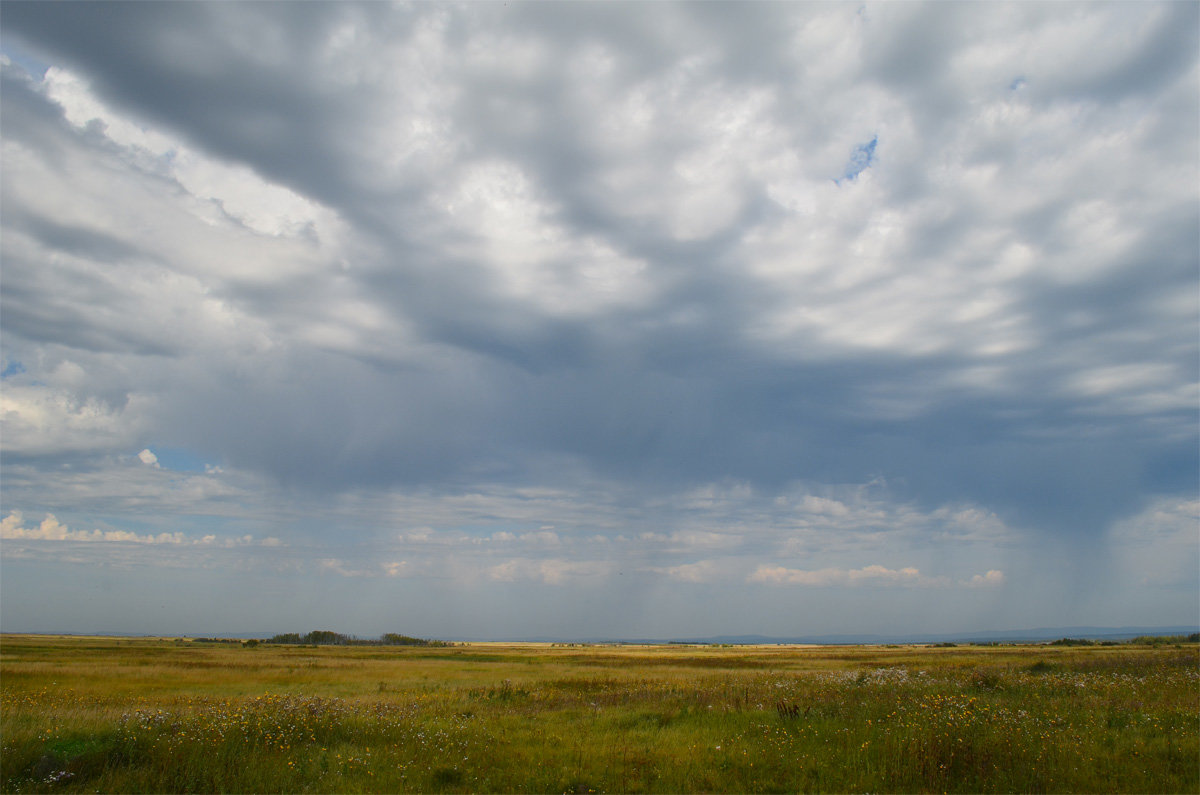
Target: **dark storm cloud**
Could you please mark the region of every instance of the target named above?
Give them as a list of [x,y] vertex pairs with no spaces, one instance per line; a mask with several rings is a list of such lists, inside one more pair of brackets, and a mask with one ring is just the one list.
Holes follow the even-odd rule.
[[[325,146],[308,137],[320,131],[318,107],[305,88],[284,70],[256,68],[250,58],[260,54],[282,67],[302,63],[301,54],[309,52],[326,29],[324,23],[337,8],[327,4],[301,4],[280,15],[261,5],[247,4],[225,10],[194,5],[115,3],[67,3],[55,8],[40,8],[35,3],[17,3],[5,9],[5,27],[94,76],[99,93],[169,124],[182,127],[218,152],[243,157],[243,152],[257,162],[287,162],[290,172],[301,166],[317,170],[330,161]],[[243,47],[227,44],[224,21],[233,22]],[[262,50],[245,48],[247,40],[262,44]],[[336,171],[316,171],[317,175],[333,179]],[[224,19],[231,10],[238,18]],[[271,43],[283,45],[272,52]]]
[[[1075,101],[1113,137],[1127,133],[1139,119],[1113,119],[1122,99],[1163,97],[1167,127],[1194,124],[1195,97],[1174,108],[1168,98],[1195,69],[1195,5],[1119,10],[1145,24],[1118,62],[1076,78],[1054,65],[1036,41],[1002,64],[963,65],[989,29],[966,8],[941,4],[838,9],[829,52],[804,49],[821,6],[524,4],[457,7],[329,4],[14,4],[3,6],[5,33],[86,75],[94,92],[115,106],[339,213],[360,243],[347,267],[257,285],[213,277],[211,291],[275,328],[302,331],[307,310],[344,296],[404,319],[423,352],[366,333],[336,352],[294,340],[263,370],[206,353],[202,367],[180,363],[155,412],[175,439],[290,483],[325,488],[555,479],[555,456],[582,462],[598,475],[652,489],[734,479],[776,490],[795,480],[861,483],[883,474],[902,497],[930,509],[954,500],[985,504],[1013,523],[1062,532],[1092,532],[1139,508],[1148,493],[1181,489],[1197,477],[1195,424],[1179,403],[1133,411],[1069,391],[1075,373],[1153,360],[1173,369],[1164,388],[1196,382],[1194,316],[1161,314],[1174,293],[1196,288],[1195,196],[1154,204],[1137,235],[1075,267],[1079,210],[1098,202],[1118,217],[1140,204],[1128,191],[1173,168],[1144,146],[1119,192],[1083,172],[1100,157],[1070,161],[1081,130],[1068,122],[1043,130],[1037,111],[997,102],[998,114],[1030,113],[1029,125],[981,129],[973,103],[1026,90],[1051,111]],[[584,239],[642,267],[618,287],[640,297],[565,311],[580,250],[563,243],[530,279],[563,278],[562,296],[505,282],[526,262],[496,266],[483,220],[453,221],[432,196],[464,186],[448,203],[509,204],[533,217],[530,250],[546,238]],[[29,260],[6,261],[4,328],[26,340],[94,350],[175,354],[176,343],[141,348],[95,312],[70,314],[89,299],[66,292],[57,303]],[[137,241],[18,209],[5,220],[47,249],[111,263],[135,257]],[[993,355],[962,349],[992,333],[945,319],[975,294],[992,290],[1027,340]],[[795,183],[843,178],[845,210],[826,227],[787,236],[825,208],[784,207],[783,167]],[[379,158],[388,148],[366,135],[393,112],[434,126],[436,142],[388,171]],[[374,47],[390,46],[405,56],[343,75],[324,53],[345,24]],[[794,274],[751,276],[764,263],[751,241],[774,233],[794,252]],[[865,270],[856,247],[892,213],[904,236]],[[782,342],[758,331],[773,318],[827,310],[833,319],[795,331]],[[982,281],[1004,246],[1024,247],[1037,262],[1019,275]],[[120,316],[138,312],[94,273],[75,287]],[[999,385],[980,388],[942,386],[975,367],[1000,369]],[[997,169],[984,200],[965,181],[973,167]],[[524,182],[504,176],[471,179],[494,162],[513,164]],[[1054,12],[1005,7],[994,14],[1053,22]],[[831,255],[804,248],[820,232],[836,236]],[[20,138],[24,116],[6,109],[6,137]],[[942,340],[935,353],[915,350],[923,333]],[[862,34],[857,47],[836,51],[842,33]],[[475,64],[470,46],[481,41],[495,52]],[[1196,169],[1195,145],[1183,148],[1183,169]],[[492,230],[498,238],[516,225],[505,215]],[[63,126],[42,104],[42,124]],[[901,331],[879,331],[892,312]],[[5,103],[34,103],[18,90]]]

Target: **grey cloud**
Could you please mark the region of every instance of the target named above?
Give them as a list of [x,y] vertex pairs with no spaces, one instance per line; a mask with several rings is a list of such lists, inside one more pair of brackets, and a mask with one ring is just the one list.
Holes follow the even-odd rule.
[[[203,148],[234,161],[249,162],[263,174],[325,202],[353,211],[358,188],[345,178],[356,171],[337,142],[345,137],[339,133],[358,120],[350,111],[356,92],[312,90],[306,78],[321,71],[314,54],[340,17],[378,17],[383,7],[314,3],[286,10],[251,3],[212,8],[115,2],[98,5],[70,2],[58,8],[39,8],[34,3],[16,3],[5,12],[6,28],[89,73],[99,94],[147,118],[180,131]],[[369,18],[362,21],[368,29],[374,24]]]
[[121,239],[109,235],[101,231],[60,223],[44,216],[25,212],[18,208],[9,219],[12,224],[21,228],[45,247],[87,257],[97,261],[111,263],[143,256],[142,252],[135,246]]
[[[977,72],[950,68],[995,18],[1014,27],[1062,18],[1048,10],[871,5],[861,18],[842,8],[715,4],[416,6],[398,11],[376,4],[10,4],[5,4],[5,31],[86,73],[96,92],[123,109],[170,128],[207,154],[239,163],[338,212],[357,238],[346,266],[257,285],[204,273],[205,287],[273,330],[278,353],[227,360],[208,350],[195,362],[151,331],[159,347],[139,347],[92,314],[85,329],[55,326],[85,296],[68,294],[57,304],[29,261],[16,260],[5,284],[5,327],[29,339],[89,350],[164,355],[155,420],[179,442],[303,488],[420,487],[477,480],[556,482],[553,462],[568,459],[599,476],[656,489],[733,478],[777,489],[798,479],[864,483],[880,473],[927,509],[955,500],[980,501],[1016,522],[1087,534],[1138,508],[1148,492],[1178,489],[1196,474],[1194,422],[1180,409],[1088,416],[1052,382],[1087,366],[1155,359],[1177,367],[1176,382],[1195,383],[1194,316],[1157,320],[1171,294],[1195,287],[1195,201],[1167,191],[1149,205],[1139,233],[1098,272],[1066,280],[1077,245],[1065,225],[1084,202],[1103,200],[1117,214],[1137,205],[1129,184],[1196,167],[1194,147],[1162,157],[1146,146],[1119,186],[1085,176],[1103,158],[1072,155],[1080,130],[1044,120],[1064,95],[1084,102],[1083,116],[1117,138],[1137,122],[1115,107],[1122,98],[1163,96],[1196,61],[1190,7],[1166,11],[1122,64],[1073,86],[1016,56]],[[539,294],[512,296],[477,224],[455,221],[430,198],[490,161],[508,163],[529,182],[546,228],[571,240],[588,237],[643,265],[643,298],[571,316]],[[780,342],[755,331],[773,316],[828,308],[832,327],[880,322],[889,311],[945,343],[934,353],[857,347],[825,329],[802,327]],[[359,300],[411,329],[416,342],[356,337],[337,352],[290,334],[337,300]],[[323,74],[327,47],[345,22],[373,41],[397,44],[412,74]],[[848,153],[877,133],[879,162],[840,194],[844,216],[785,206],[778,191],[840,177]],[[1028,333],[1027,346],[980,356],[963,347],[985,342],[989,327],[944,318],[977,287],[1005,299],[1004,318]],[[5,220],[50,248],[115,260],[131,241],[17,213]],[[391,113],[434,126],[436,141],[393,168],[375,162],[369,134]],[[795,42],[825,10],[862,35],[823,76]],[[486,35],[542,46],[529,73],[471,66],[465,50]],[[763,278],[752,239],[778,232],[794,262],[783,277]],[[988,276],[1002,246],[1025,245],[1039,261],[1018,277]],[[999,387],[942,390],[940,385],[975,366],[1002,370]],[[871,262],[854,248],[890,219],[899,236]],[[78,290],[114,310],[128,301],[101,282],[79,283]],[[568,284],[579,255],[568,247],[541,264]],[[589,46],[613,62],[612,74],[569,69]],[[1017,119],[980,133],[970,103],[987,101],[998,116]],[[1165,128],[1194,124],[1194,96],[1187,107],[1159,106]],[[604,137],[596,134],[637,90],[648,100]],[[1017,74],[1026,75],[1032,105],[1000,102]],[[732,120],[718,112],[757,88],[764,98]],[[967,180],[971,168],[997,170],[983,190]],[[733,209],[699,212],[711,188]],[[831,234],[830,254],[807,241]],[[876,270],[844,284],[853,266]],[[1066,160],[1071,172],[1040,174]],[[57,123],[44,102],[40,124]],[[939,299],[945,281],[961,291]]]
[[1200,45],[1200,9],[1189,3],[1164,3],[1150,9],[1140,8],[1135,4],[1116,4],[1111,10],[1112,21],[1107,32],[1110,37],[1103,47],[1097,46],[1084,56],[1088,59],[1077,72],[1053,76],[1050,88],[1060,90],[1070,96],[1112,102],[1153,97],[1182,76],[1194,71],[1196,53]]
[[923,91],[932,84],[934,92],[940,89],[953,53],[962,43],[962,32],[973,28],[970,18],[973,14],[970,10],[959,7],[934,4],[906,4],[901,6],[878,5],[862,12],[864,19],[863,57],[867,60],[867,71],[888,84]]

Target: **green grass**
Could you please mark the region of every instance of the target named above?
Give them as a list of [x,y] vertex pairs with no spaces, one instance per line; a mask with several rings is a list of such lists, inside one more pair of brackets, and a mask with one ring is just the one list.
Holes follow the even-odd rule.
[[774,792],[796,791],[965,792],[1200,792],[1200,655],[1196,646],[1046,647],[563,647],[487,644],[448,648],[230,646],[161,640],[3,636],[0,640],[0,787],[6,792]]

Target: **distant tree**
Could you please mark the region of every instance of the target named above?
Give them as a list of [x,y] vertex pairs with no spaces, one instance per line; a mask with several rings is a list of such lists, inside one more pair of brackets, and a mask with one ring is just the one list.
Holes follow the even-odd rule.
[[316,645],[345,645],[348,639],[344,635],[331,631],[311,631],[304,636],[304,643]]
[[1194,637],[1200,638],[1200,634],[1193,634],[1192,636],[1174,635],[1148,636],[1139,636],[1132,639],[1128,642],[1135,645],[1148,645],[1155,646],[1173,644],[1180,644],[1184,642],[1189,641]]
[[265,641],[266,643],[277,644],[299,644],[303,642],[301,636],[297,633],[285,633],[283,634],[278,634]]
[[288,644],[370,646],[413,646],[446,647],[454,644],[441,641],[417,638],[397,633],[386,633],[377,639],[361,639],[332,631],[316,630],[302,635],[295,633],[278,634],[261,642],[272,644]]
[[424,641],[416,638],[401,634],[395,633],[384,633],[380,638],[382,645],[423,645]]

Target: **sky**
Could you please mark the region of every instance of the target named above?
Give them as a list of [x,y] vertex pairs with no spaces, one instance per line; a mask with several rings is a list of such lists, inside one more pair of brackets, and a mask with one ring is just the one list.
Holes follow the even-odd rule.
[[0,629],[10,631],[196,634],[331,631],[447,638],[697,637],[730,634],[928,633],[1084,625],[1153,626],[1200,623],[1200,3],[1065,3],[26,3],[0,6]]

